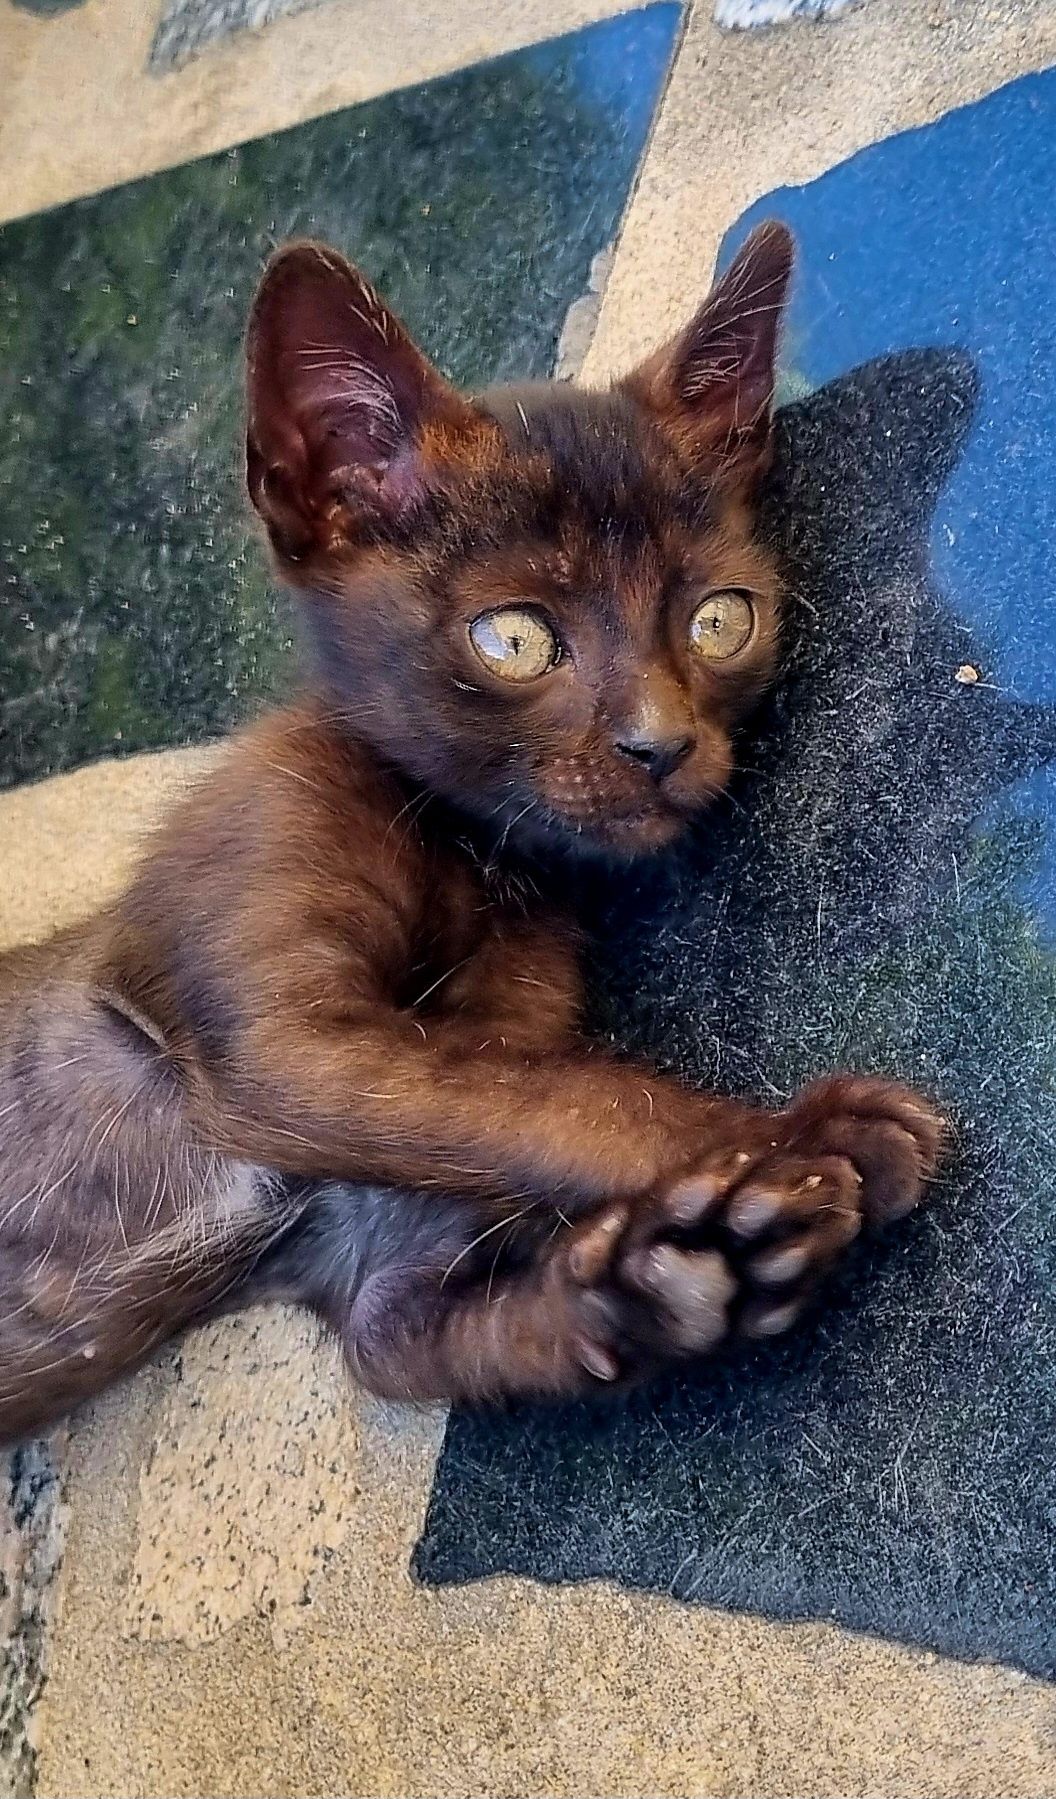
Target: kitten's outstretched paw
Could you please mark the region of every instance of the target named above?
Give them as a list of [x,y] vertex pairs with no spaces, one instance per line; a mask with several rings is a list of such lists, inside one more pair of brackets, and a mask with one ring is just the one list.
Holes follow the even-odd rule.
[[898,1084],[874,1077],[834,1076],[807,1087],[786,1112],[774,1116],[770,1142],[762,1149],[736,1151],[706,1162],[699,1173],[670,1189],[662,1202],[677,1229],[689,1230],[692,1242],[716,1241],[723,1247],[738,1278],[739,1290],[734,1307],[737,1328],[746,1335],[775,1335],[791,1324],[864,1225],[879,1225],[904,1215],[917,1203],[938,1162],[944,1134],[944,1123],[923,1098]]
[[936,1171],[946,1133],[945,1122],[924,1097],[898,1083],[870,1076],[838,1075],[822,1079],[805,1088],[783,1118],[790,1144],[809,1154],[820,1152],[845,1156],[855,1168],[862,1181],[861,1205],[867,1222],[878,1225],[906,1214],[918,1202],[925,1184]]
[[648,1203],[608,1208],[577,1226],[556,1252],[574,1358],[598,1382],[641,1377],[656,1368],[703,1354],[729,1335],[772,1336],[791,1326],[860,1230],[902,1216],[916,1204],[937,1163],[945,1127],[924,1099],[895,1083],[866,1077],[832,1077],[807,1088],[787,1111],[773,1116],[764,1143],[756,1138],[751,1149],[725,1149]]

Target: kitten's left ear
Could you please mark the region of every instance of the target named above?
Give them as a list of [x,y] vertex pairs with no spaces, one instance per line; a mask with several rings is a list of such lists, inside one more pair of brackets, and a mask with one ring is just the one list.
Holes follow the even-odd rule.
[[660,420],[694,462],[720,466],[733,485],[748,488],[756,482],[769,464],[777,339],[794,261],[794,242],[786,226],[771,221],[755,229],[686,329],[627,377],[624,386]]

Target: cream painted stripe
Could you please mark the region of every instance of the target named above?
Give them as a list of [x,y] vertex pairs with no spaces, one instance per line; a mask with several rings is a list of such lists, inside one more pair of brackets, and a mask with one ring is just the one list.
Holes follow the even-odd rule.
[[182,69],[160,76],[146,73],[158,12],[153,0],[89,0],[86,5],[58,18],[41,19],[7,5],[0,8],[0,66],[4,96],[0,135],[0,220],[21,216],[220,149],[629,10],[629,0],[527,0],[498,5],[492,0],[329,0],[318,8],[216,41]]
[[0,951],[20,943],[40,941],[99,909],[120,894],[136,865],[144,839],[178,795],[208,767],[218,751],[196,748],[144,754],[121,761],[107,760],[0,794]]

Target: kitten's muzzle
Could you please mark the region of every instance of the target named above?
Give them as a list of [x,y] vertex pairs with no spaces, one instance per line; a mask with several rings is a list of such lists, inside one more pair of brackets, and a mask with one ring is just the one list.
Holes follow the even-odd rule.
[[631,688],[615,718],[614,745],[621,755],[640,766],[657,786],[673,773],[692,753],[696,746],[695,721],[683,686],[660,664],[645,669]]
[[636,735],[631,733],[615,741],[615,747],[623,755],[643,767],[653,781],[658,785],[678,768],[692,753],[696,745],[696,738],[687,732],[674,736]]

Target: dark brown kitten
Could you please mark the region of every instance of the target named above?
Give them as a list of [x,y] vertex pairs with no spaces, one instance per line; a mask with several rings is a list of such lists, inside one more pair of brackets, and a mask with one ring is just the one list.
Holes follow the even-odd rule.
[[315,1305],[341,1334],[356,1374],[377,1391],[430,1398],[574,1393],[631,1379],[711,1347],[730,1331],[785,1327],[862,1224],[912,1207],[935,1163],[941,1126],[925,1102],[886,1081],[836,1077],[775,1115],[692,1092],[648,1069],[613,1060],[581,1037],[577,934],[567,872],[579,857],[626,858],[663,849],[726,783],[735,726],[773,673],[779,638],[778,574],[754,534],[753,500],[769,459],[775,337],[792,261],[788,233],[774,225],[757,232],[683,334],[604,394],[543,385],[462,397],[430,366],[374,291],[333,251],[299,244],[279,254],[264,277],[249,329],[248,481],[283,575],[300,593],[314,655],[304,694],[233,741],[222,767],[164,829],[125,901],[89,927],[0,967],[0,1430],[28,1430],[135,1362],[171,1330],[221,1304],[279,1291]]

